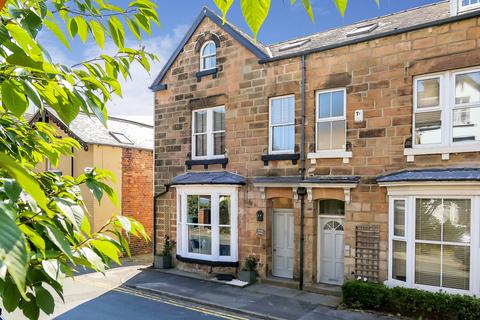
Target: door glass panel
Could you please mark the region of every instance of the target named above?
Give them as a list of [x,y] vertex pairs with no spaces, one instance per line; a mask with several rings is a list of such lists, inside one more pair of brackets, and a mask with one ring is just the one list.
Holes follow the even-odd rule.
[[397,236],[401,236],[401,237],[405,236],[405,200],[394,200],[394,235]]
[[402,281],[406,281],[406,242],[402,241],[397,241],[393,240],[393,251],[392,256],[393,254],[392,271],[392,278],[398,280]]
[[433,286],[440,286],[441,282],[440,271],[441,273],[441,246],[436,244],[432,244],[416,243],[415,254],[415,283]]
[[480,102],[480,71],[476,71],[478,72],[474,72],[456,75],[455,93],[455,104],[462,104],[475,103]]
[[428,144],[441,143],[441,123],[442,125],[441,116],[441,111],[433,111],[431,112],[424,112],[415,114],[415,140],[416,144]]
[[417,81],[417,108],[423,108],[434,107],[439,106],[440,102],[440,78],[435,78],[433,79],[421,80]]

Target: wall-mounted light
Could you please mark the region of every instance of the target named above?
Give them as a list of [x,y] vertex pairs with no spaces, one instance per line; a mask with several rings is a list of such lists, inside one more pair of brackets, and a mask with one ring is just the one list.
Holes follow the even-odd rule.
[[264,218],[264,212],[262,210],[258,210],[256,213],[256,219],[258,222],[262,222]]

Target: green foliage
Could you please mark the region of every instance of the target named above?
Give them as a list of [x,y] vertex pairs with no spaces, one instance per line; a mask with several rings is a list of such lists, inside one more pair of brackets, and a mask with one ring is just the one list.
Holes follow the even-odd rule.
[[163,249],[161,255],[164,256],[168,256],[172,255],[172,252],[176,244],[176,243],[173,239],[172,241],[168,235],[165,235],[164,240]]
[[[271,0],[240,0],[243,15],[248,25],[252,31],[255,39],[257,38],[257,35],[269,12]],[[223,22],[225,23],[226,19],[226,15],[234,1],[235,0],[213,0],[222,13]],[[312,21],[314,21],[314,15],[311,0],[301,0],[303,6],[306,12]],[[334,3],[342,16],[344,16],[348,4],[348,0],[333,0]],[[297,1],[295,0],[290,0],[291,5],[295,5]],[[380,5],[380,0],[375,0],[378,6]]]
[[343,303],[352,308],[359,309],[373,310],[421,319],[469,320],[480,319],[480,299],[471,296],[463,295],[452,295],[444,293],[435,293],[419,290],[399,287],[389,288],[382,284],[364,282],[363,281],[348,281],[342,286],[343,299]]
[[[84,185],[94,196],[97,201],[111,201],[118,206],[118,199],[109,183],[115,179],[111,172],[97,168],[88,168],[79,177],[63,176],[37,170],[39,163],[47,160],[55,167],[62,156],[73,156],[73,151],[81,146],[72,138],[57,138],[57,133],[51,125],[39,122],[32,126],[22,118],[29,105],[34,105],[42,112],[46,106],[51,107],[65,123],[69,123],[81,112],[96,117],[105,124],[107,119],[106,104],[113,96],[122,94],[119,80],[128,78],[132,63],[139,63],[147,72],[157,58],[142,48],[134,49],[125,46],[125,40],[130,32],[140,40],[144,33],[150,33],[151,23],[158,24],[156,5],[150,0],[131,1],[125,9],[103,0],[52,0],[0,1],[1,18],[0,31],[0,187],[0,300],[8,312],[20,308],[26,318],[37,319],[41,313],[52,314],[56,303],[52,291],[63,299],[63,280],[74,275],[74,268],[81,266],[103,272],[113,263],[120,263],[119,256],[130,254],[126,237],[135,236],[149,240],[141,223],[111,212],[112,218],[99,230],[92,231],[89,222],[90,217],[79,188]],[[51,33],[68,49],[77,37],[81,42],[96,44],[101,48],[110,42],[117,47],[113,55],[103,54],[71,66],[63,65],[53,61],[38,36],[42,33]]]
[[244,271],[256,271],[257,266],[258,262],[257,258],[253,256],[249,256],[245,258],[244,267],[241,269]]

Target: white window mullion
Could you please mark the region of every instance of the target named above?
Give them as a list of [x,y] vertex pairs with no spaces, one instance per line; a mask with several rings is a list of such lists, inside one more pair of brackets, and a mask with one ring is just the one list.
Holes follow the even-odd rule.
[[211,249],[212,255],[215,260],[218,260],[219,256],[220,256],[219,251],[220,244],[219,237],[219,194],[214,192],[211,196],[212,201],[211,224],[212,243],[212,247]]
[[470,287],[473,294],[480,295],[480,230],[480,196],[476,196],[472,198],[471,211],[471,236],[470,259]]
[[182,252],[183,254],[188,253],[188,242],[189,244],[188,237],[188,232],[187,217],[188,211],[187,213],[188,208],[187,201],[187,196],[185,192],[182,192],[181,196],[181,200],[182,214],[181,212],[182,218]]
[[442,118],[442,131],[443,141],[442,139],[444,145],[449,145],[453,144],[453,107],[455,104],[455,76],[448,72],[445,76],[441,77],[441,88],[443,88],[443,95],[441,95],[442,103],[443,107]]
[[415,224],[415,199],[412,195],[407,198],[406,213],[406,217],[407,223],[409,227],[406,228],[407,248],[407,282],[409,286],[413,287],[415,283],[415,231],[416,233]]

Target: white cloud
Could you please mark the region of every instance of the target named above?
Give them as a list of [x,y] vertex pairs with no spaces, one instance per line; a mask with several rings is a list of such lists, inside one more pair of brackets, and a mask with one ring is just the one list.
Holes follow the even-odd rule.
[[[153,92],[148,88],[160,71],[188,29],[187,25],[179,25],[171,33],[164,36],[155,36],[142,41],[141,45],[145,47],[146,51],[156,54],[160,61],[151,65],[150,75],[137,63],[132,64],[130,70],[131,78],[124,81],[122,77],[120,83],[122,87],[122,97],[114,96],[113,100],[106,105],[110,115],[147,123],[153,124],[153,115],[154,99]],[[93,46],[86,49],[84,53],[84,57],[91,57],[98,56],[100,52],[97,47]],[[107,44],[104,51],[102,52],[112,54],[117,50],[113,44]],[[127,45],[131,47],[135,47],[135,43],[131,40],[127,40]]]

